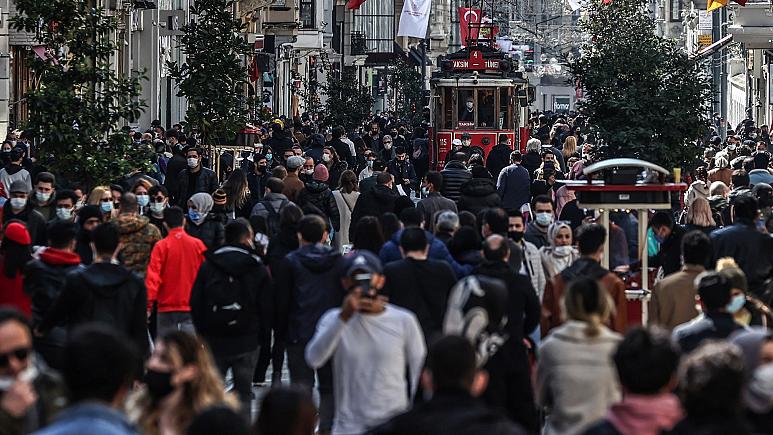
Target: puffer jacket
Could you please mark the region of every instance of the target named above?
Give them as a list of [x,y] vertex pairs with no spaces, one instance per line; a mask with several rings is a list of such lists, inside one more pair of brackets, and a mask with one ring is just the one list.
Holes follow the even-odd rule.
[[459,211],[469,211],[478,217],[479,213],[488,208],[501,207],[501,199],[497,192],[496,186],[492,180],[485,178],[475,178],[464,184],[461,188],[461,196],[458,202]]
[[155,225],[151,225],[149,219],[143,216],[129,215],[121,215],[113,221],[117,224],[120,237],[120,242],[124,245],[121,251],[123,261],[126,267],[144,277],[150,257],[153,246],[161,239],[161,234],[159,230]]
[[32,304],[32,318],[34,326],[39,324],[60,294],[67,274],[74,270],[78,270],[83,268],[78,254],[58,249],[47,247],[41,251],[37,259],[31,260],[25,267],[24,291],[30,297]]
[[186,232],[190,235],[199,239],[204,243],[208,250],[216,249],[224,244],[224,227],[226,222],[222,218],[222,216],[210,214],[201,225],[197,225],[189,221],[186,226]]
[[335,231],[339,231],[340,227],[340,213],[337,206],[332,192],[327,184],[323,182],[313,180],[305,184],[305,188],[298,193],[297,202],[298,206],[302,208],[308,204],[314,205],[325,214],[332,225]]
[[451,200],[457,202],[461,196],[461,187],[472,178],[472,174],[465,166],[462,162],[456,161],[450,161],[441,172],[444,181],[444,185],[441,191],[442,195]]
[[375,187],[361,194],[358,199],[352,214],[349,234],[350,240],[353,239],[354,234],[357,224],[362,217],[369,216],[379,217],[385,213],[390,212],[394,212],[395,203],[399,195],[385,185],[376,185]]

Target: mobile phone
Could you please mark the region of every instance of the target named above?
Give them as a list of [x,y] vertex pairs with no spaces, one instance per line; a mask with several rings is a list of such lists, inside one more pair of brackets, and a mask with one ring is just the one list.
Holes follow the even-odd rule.
[[371,299],[374,297],[370,294],[371,280],[372,275],[369,273],[364,273],[362,274],[357,274],[352,277],[354,279],[355,283],[354,287],[361,289],[361,298],[366,298]]

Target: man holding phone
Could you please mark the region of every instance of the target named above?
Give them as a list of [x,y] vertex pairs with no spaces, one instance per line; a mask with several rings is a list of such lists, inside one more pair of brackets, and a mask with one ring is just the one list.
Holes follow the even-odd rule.
[[426,352],[422,331],[416,318],[412,313],[388,303],[387,298],[378,294],[385,282],[381,262],[374,254],[360,250],[350,260],[342,284],[349,292],[341,307],[327,311],[319,321],[315,335],[306,347],[305,358],[310,367],[319,368],[333,356],[335,412],[333,435],[359,434],[382,423],[409,408],[411,396],[415,393]]

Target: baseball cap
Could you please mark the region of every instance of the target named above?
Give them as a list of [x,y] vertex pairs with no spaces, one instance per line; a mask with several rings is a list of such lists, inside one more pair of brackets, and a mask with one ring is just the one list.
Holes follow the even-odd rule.
[[17,181],[12,182],[10,186],[9,187],[9,193],[29,193],[30,191],[29,187],[28,186],[24,181],[20,180],[15,180]]
[[347,269],[346,276],[351,276],[355,271],[359,271],[367,273],[375,273],[382,274],[383,268],[380,259],[373,254],[367,251],[356,251],[347,264]]
[[287,161],[287,169],[293,170],[298,168],[302,166],[305,162],[305,158],[298,156],[291,156]]

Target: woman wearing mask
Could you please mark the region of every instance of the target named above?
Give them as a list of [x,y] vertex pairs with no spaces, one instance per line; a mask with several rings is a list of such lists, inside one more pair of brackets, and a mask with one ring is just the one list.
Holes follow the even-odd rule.
[[10,223],[5,227],[3,237],[0,243],[0,290],[0,306],[7,305],[17,309],[28,317],[31,317],[31,302],[29,296],[24,292],[23,279],[25,264],[32,259],[31,254],[31,237],[24,224],[16,221]]
[[360,193],[358,191],[358,182],[357,177],[353,171],[347,170],[341,174],[340,181],[340,188],[332,192],[339,212],[340,226],[340,231],[336,232],[333,241],[333,247],[341,252],[343,246],[351,244],[348,236],[351,222],[351,213],[355,206]]
[[545,269],[547,280],[558,274],[580,257],[579,253],[572,245],[573,240],[572,235],[572,227],[566,222],[562,221],[558,221],[551,224],[548,230],[548,244],[539,248],[542,264]]
[[167,228],[163,225],[164,219],[163,215],[164,211],[168,206],[169,195],[167,189],[162,184],[157,186],[154,186],[149,189],[148,194],[150,203],[149,203],[147,216],[152,224],[156,225],[161,232],[163,238],[168,234]]
[[327,183],[331,189],[337,189],[342,173],[348,169],[348,163],[340,160],[338,155],[334,148],[330,146],[323,147],[322,162],[328,169],[329,177]]
[[90,205],[95,205],[99,207],[102,215],[102,222],[109,222],[113,217],[117,216],[118,212],[114,206],[114,198],[110,187],[106,186],[96,186],[91,192],[88,197],[87,204]]
[[374,175],[374,163],[376,160],[376,154],[370,150],[365,150],[364,153],[365,163],[365,167],[359,172],[358,181],[361,181]]
[[147,216],[149,213],[149,209],[150,199],[149,192],[152,186],[152,184],[147,179],[140,178],[134,185],[130,191],[135,194],[137,198],[137,203],[139,207],[139,213],[144,216]]
[[168,435],[184,434],[195,415],[207,408],[218,405],[226,405],[234,409],[238,406],[234,398],[227,394],[209,350],[201,340],[194,336],[181,331],[174,331],[157,340],[154,351],[146,364],[146,373],[144,379],[145,388],[137,392],[130,401],[128,415],[139,427],[144,434],[151,435],[163,434]]
[[201,240],[206,245],[207,249],[211,250],[221,246],[224,240],[224,224],[217,216],[209,216],[214,205],[214,201],[210,193],[195,193],[188,201],[188,210],[186,230],[188,234]]
[[716,270],[727,278],[732,287],[731,294],[731,300],[726,308],[727,312],[731,313],[736,322],[744,326],[760,326],[769,327],[773,326],[773,314],[768,306],[748,292],[748,286],[746,276],[743,271],[732,258],[726,257],[717,260]]
[[620,400],[621,394],[612,355],[621,339],[620,335],[608,329],[604,324],[610,315],[611,305],[608,295],[595,279],[584,277],[576,280],[568,287],[563,300],[567,322],[553,330],[540,347],[540,356],[537,366],[537,381],[536,398],[539,405],[550,409],[543,434],[549,435],[556,434],[571,435],[580,434],[590,425],[604,417],[610,406]]

